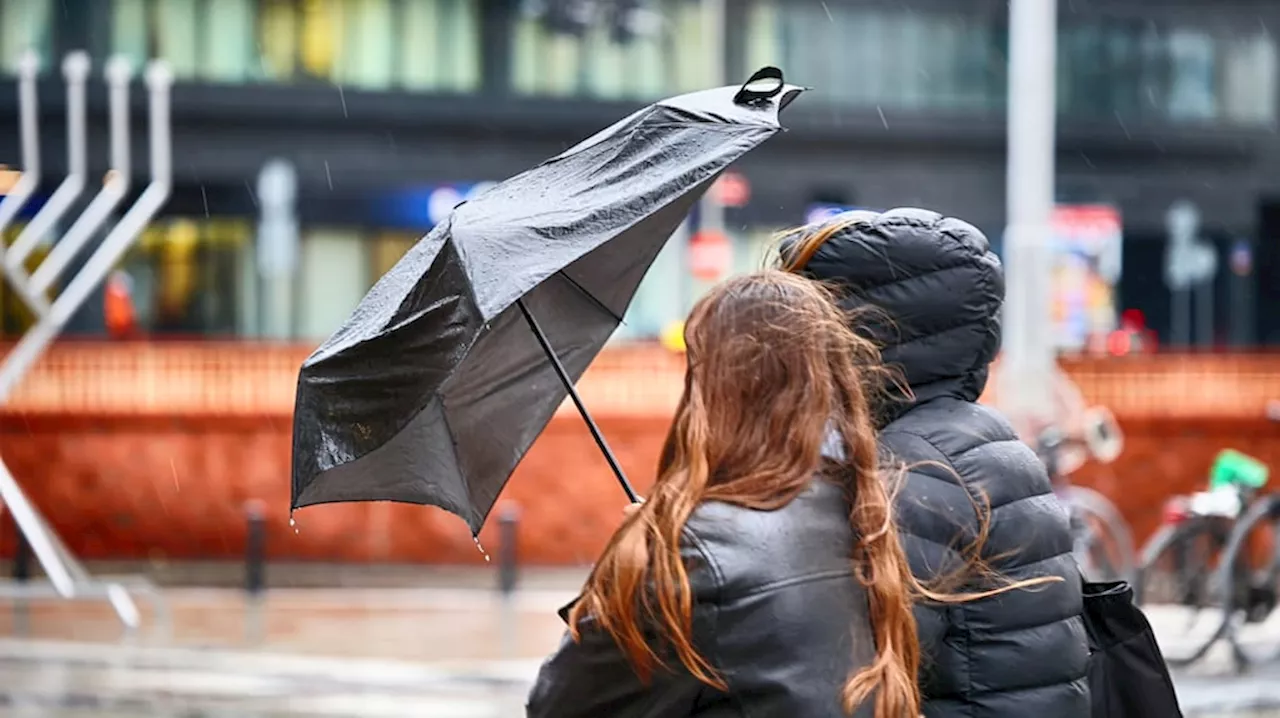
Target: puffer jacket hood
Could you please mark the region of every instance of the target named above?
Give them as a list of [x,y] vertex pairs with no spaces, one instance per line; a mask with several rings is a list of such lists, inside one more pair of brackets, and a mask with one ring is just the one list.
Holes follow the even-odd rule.
[[965,222],[923,209],[901,208],[883,212],[851,211],[821,224],[802,227],[783,243],[782,252],[785,257],[799,240],[836,222],[840,228],[819,247],[802,269],[803,275],[838,286],[846,308],[873,307],[878,310],[859,315],[856,328],[881,344],[885,363],[900,368],[917,402],[945,395],[973,402],[983,393],[989,368],[1000,346],[1000,311],[1005,293],[1002,266],[982,231]]
[[[896,209],[884,213],[858,212],[835,218],[835,230],[802,267],[807,276],[835,283],[847,306],[873,309],[854,318],[854,330],[868,332],[882,344],[885,361],[899,366],[914,395],[878,406],[879,447],[887,465],[903,468],[894,501],[899,537],[915,576],[927,583],[965,569],[971,560],[966,548],[982,537],[977,558],[1003,578],[1015,582],[1055,577],[1060,582],[952,605],[918,605],[917,630],[925,660],[920,679],[925,718],[1080,718],[1089,714],[1088,646],[1082,617],[1083,599],[1068,515],[1056,498],[1043,464],[996,410],[978,403],[1000,340],[999,314],[1004,290],[1000,265],[982,234],[968,223],[919,209]],[[782,251],[787,258],[800,238],[833,225],[804,227]],[[979,575],[962,589],[984,590],[990,587]]]

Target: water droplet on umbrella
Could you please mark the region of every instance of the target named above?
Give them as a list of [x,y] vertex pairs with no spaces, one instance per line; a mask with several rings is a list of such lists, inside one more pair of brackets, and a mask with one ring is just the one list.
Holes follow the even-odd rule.
[[477,548],[484,557],[485,561],[490,562],[492,557],[488,554],[482,546],[477,537],[473,536],[473,540]]

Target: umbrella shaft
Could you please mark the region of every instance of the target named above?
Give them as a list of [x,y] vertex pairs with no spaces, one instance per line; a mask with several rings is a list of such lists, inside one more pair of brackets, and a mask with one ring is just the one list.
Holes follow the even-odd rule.
[[516,303],[533,333],[589,429],[594,439],[630,501],[635,503],[640,499],[626,477],[619,463],[581,399],[575,388],[574,384],[537,321],[520,298]]

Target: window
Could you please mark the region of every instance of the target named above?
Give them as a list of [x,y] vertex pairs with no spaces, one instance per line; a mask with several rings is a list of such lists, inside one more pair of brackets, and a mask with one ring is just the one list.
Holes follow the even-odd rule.
[[[428,91],[474,91],[481,82],[480,0],[112,0],[112,44],[115,51],[128,55],[138,66],[155,56],[169,61],[178,79],[222,83],[319,81],[375,90],[399,88]],[[25,0],[0,0],[16,5]]]
[[695,0],[657,0],[618,2],[611,11],[582,12],[585,5],[568,0],[522,0],[511,29],[512,54],[511,79],[513,91],[522,95],[587,96],[609,99],[655,99],[664,95],[703,89],[719,82],[720,68],[714,42],[708,40],[722,19],[714,16],[711,4]]
[[949,13],[925,13],[902,7],[825,3],[785,5],[779,0],[749,0],[742,28],[745,66],[737,68],[736,75],[745,76],[762,65],[774,64],[786,68],[794,81],[815,87],[815,100],[839,105],[919,110],[953,109],[979,111],[999,108],[1004,91],[1006,37],[1002,30],[1003,16],[970,17]]
[[1161,121],[1242,124],[1266,124],[1274,120],[1276,93],[1276,49],[1274,39],[1264,30],[1242,35],[1235,31],[1212,32],[1193,27],[1165,28],[1156,23],[1114,20],[1105,24],[1073,25],[1062,28],[1059,43],[1059,111],[1067,116],[1153,119]]
[[146,336],[170,336],[237,335],[243,332],[252,304],[252,288],[244,269],[252,260],[252,224],[245,220],[172,218],[153,222],[126,256],[121,268],[128,284],[139,333]]
[[53,0],[0,0],[0,73],[15,74],[22,54],[28,50],[34,50],[40,58],[42,71],[48,72],[51,64],[50,51],[51,41]]
[[[0,336],[9,339],[17,338],[29,329],[34,324],[35,318],[23,300],[11,288],[7,281],[0,281]],[[34,250],[25,263],[28,274],[34,271],[48,254],[49,246],[43,243]],[[0,240],[6,248],[14,242],[25,226],[25,222],[11,224],[0,236]]]

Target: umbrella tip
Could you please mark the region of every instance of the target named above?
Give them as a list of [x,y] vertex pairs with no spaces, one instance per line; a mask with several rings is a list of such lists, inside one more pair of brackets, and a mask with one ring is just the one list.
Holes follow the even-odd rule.
[[752,106],[761,104],[777,96],[783,89],[785,85],[784,76],[782,70],[774,66],[766,66],[753,73],[741,87],[734,97],[735,104]]

